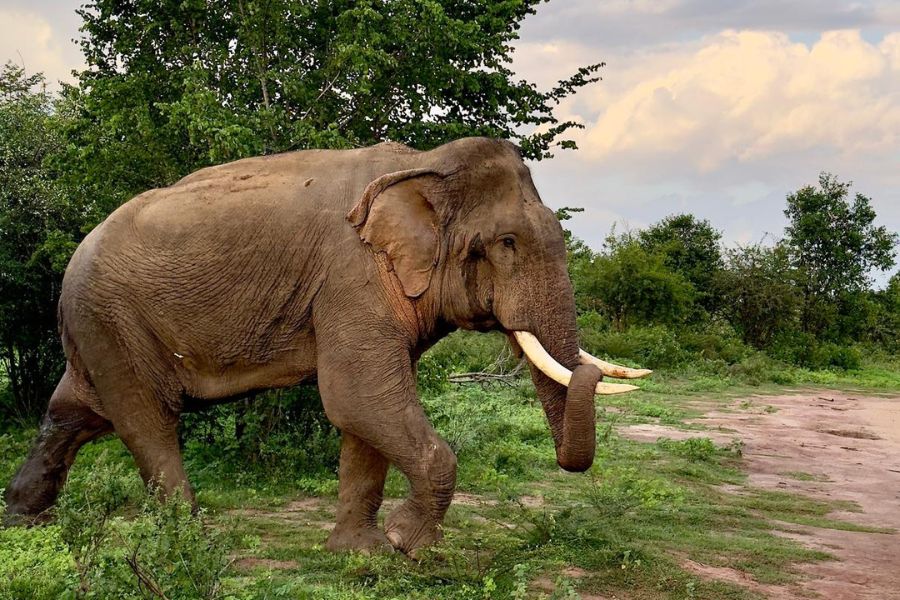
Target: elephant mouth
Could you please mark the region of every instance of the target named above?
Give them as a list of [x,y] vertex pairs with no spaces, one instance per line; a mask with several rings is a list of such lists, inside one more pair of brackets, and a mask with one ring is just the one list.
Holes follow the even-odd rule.
[[[559,363],[552,357],[533,334],[525,331],[513,331],[512,333],[517,343],[533,365],[549,378],[563,386],[568,387],[572,377],[572,371]],[[646,369],[634,369],[607,362],[597,358],[579,348],[579,359],[582,364],[589,364],[598,367],[603,376],[622,379],[633,379],[649,376],[653,371]],[[601,381],[596,384],[595,395],[607,395],[623,393],[639,389],[638,387],[630,384],[609,383]]]

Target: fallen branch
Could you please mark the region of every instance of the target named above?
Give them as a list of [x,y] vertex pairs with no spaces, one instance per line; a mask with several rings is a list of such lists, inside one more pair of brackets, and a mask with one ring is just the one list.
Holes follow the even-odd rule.
[[499,384],[514,387],[516,380],[527,362],[524,359],[520,360],[514,368],[507,372],[502,372],[502,365],[506,363],[508,359],[502,355],[486,371],[476,372],[449,374],[448,379],[449,383],[459,384],[476,383],[486,387],[492,384]]

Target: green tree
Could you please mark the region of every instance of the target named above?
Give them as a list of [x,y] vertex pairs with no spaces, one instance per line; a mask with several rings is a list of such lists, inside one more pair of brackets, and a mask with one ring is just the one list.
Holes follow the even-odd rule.
[[[577,308],[580,313],[589,310],[599,310],[598,301],[590,292],[590,286],[587,273],[594,258],[594,252],[580,239],[569,230],[564,227],[563,232],[567,253],[567,265],[569,274],[573,287]],[[557,219],[563,223],[573,218],[573,214],[583,212],[584,208],[563,207],[555,211]]]
[[66,192],[58,183],[59,175],[52,160],[63,143],[60,127],[61,117],[54,112],[51,96],[43,89],[43,76],[25,74],[23,69],[8,63],[0,71],[0,360],[8,378],[11,395],[4,403],[5,412],[21,418],[34,418],[42,412],[59,376],[63,362],[57,331],[56,304],[63,272],[70,256],[80,238],[87,209],[71,203]]
[[618,329],[623,330],[632,324],[645,323],[675,324],[683,321],[692,310],[695,293],[692,285],[680,274],[666,267],[664,254],[647,252],[632,235],[626,234],[617,238],[612,235],[608,238],[605,251],[597,255],[580,273],[583,293],[597,300],[603,312],[609,315]]
[[717,274],[716,287],[723,306],[724,314],[747,343],[759,348],[767,348],[779,333],[796,327],[801,298],[795,284],[787,249],[780,244],[770,248],[759,244],[728,250],[726,254],[726,267]]
[[559,137],[577,124],[556,120],[554,106],[579,88],[598,79],[599,63],[586,66],[544,92],[528,81],[517,80],[510,68],[514,41],[521,23],[542,0],[362,0],[225,0],[211,3],[204,0],[93,0],[79,11],[84,20],[81,45],[89,67],[65,93],[80,117],[73,128],[73,177],[91,187],[85,192],[114,204],[137,192],[169,183],[196,168],[245,156],[309,147],[353,147],[390,139],[426,149],[465,135],[485,135],[516,139],[529,159],[548,157],[554,146],[573,147],[573,143]]
[[889,351],[895,353],[900,351],[900,272],[896,272],[891,278],[885,289],[872,293],[876,309],[872,325],[869,329],[868,336],[873,341],[879,343]]
[[871,283],[870,272],[887,270],[894,265],[895,248],[898,239],[897,234],[875,224],[876,214],[868,197],[858,194],[849,199],[851,184],[838,181],[834,175],[824,173],[819,176],[819,187],[807,186],[788,196],[785,214],[789,220],[785,239],[792,263],[798,271],[803,295],[802,327],[804,331],[818,335],[824,334],[833,322],[840,300],[869,287]]
[[680,274],[693,285],[697,293],[696,302],[708,312],[713,312],[720,307],[719,297],[715,293],[713,288],[717,275],[722,268],[723,262],[720,247],[721,233],[714,229],[708,221],[689,214],[675,214],[667,217],[661,221],[638,233],[639,244],[648,252],[661,254],[667,267]]

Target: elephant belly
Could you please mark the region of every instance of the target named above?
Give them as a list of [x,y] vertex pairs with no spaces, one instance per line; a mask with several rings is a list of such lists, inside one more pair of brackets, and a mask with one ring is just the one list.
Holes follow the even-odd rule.
[[207,400],[212,401],[241,396],[249,392],[293,386],[314,379],[316,372],[316,351],[314,338],[310,334],[302,339],[291,349],[274,353],[272,360],[265,363],[254,363],[240,358],[225,364],[212,365],[185,355],[176,357],[176,372],[186,395],[199,401]]

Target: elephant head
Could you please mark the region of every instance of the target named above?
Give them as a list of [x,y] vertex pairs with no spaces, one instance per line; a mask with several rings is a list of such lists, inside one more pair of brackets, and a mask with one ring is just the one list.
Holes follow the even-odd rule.
[[454,142],[420,155],[420,166],[384,175],[370,183],[348,218],[364,241],[385,256],[425,335],[454,328],[504,331],[530,360],[532,377],[554,438],[559,466],[570,471],[584,471],[592,465],[595,446],[595,423],[594,394],[612,394],[635,390],[635,386],[602,382],[602,375],[620,378],[643,377],[651,372],[608,364],[579,349],[574,298],[567,270],[563,231],[553,212],[543,204],[515,145],[477,137]]

